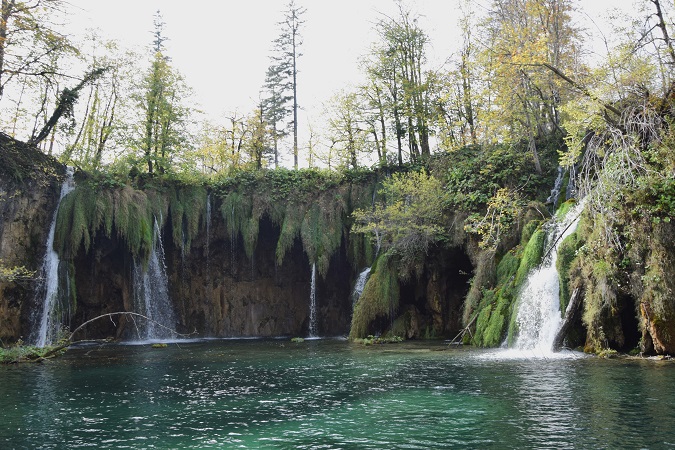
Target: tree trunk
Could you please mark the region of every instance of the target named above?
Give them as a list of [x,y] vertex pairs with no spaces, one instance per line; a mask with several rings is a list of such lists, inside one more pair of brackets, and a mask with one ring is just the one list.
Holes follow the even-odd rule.
[[552,351],[556,352],[562,349],[564,339],[574,319],[582,304],[580,292],[578,288],[573,291],[566,309],[565,316],[560,328],[556,334],[553,343]]
[[2,9],[0,19],[0,98],[2,97],[4,86],[3,76],[5,69],[4,64],[7,33],[8,32],[7,28],[8,22],[12,14],[14,8],[15,0],[2,0]]
[[292,37],[292,50],[293,56],[292,60],[293,76],[293,123],[294,145],[293,149],[294,161],[294,169],[298,170],[298,125],[297,118],[298,116],[297,111],[298,107],[297,100],[297,53],[296,42],[297,30],[294,27]]

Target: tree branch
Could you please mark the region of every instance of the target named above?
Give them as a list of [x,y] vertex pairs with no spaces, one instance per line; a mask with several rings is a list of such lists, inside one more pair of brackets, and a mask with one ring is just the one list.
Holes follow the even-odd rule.
[[103,318],[111,318],[115,316],[124,316],[139,317],[151,322],[161,328],[170,331],[174,336],[186,338],[196,333],[196,331],[190,334],[184,334],[178,333],[174,330],[161,324],[146,316],[135,312],[114,312],[100,315],[84,322],[73,331],[65,342],[55,347],[43,355],[42,358],[47,358],[76,343],[85,342],[92,342],[89,340],[74,340],[74,336],[81,330],[88,325],[93,322]]

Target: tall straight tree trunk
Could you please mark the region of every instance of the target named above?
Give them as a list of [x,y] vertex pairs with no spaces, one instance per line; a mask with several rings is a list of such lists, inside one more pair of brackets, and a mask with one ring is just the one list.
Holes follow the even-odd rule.
[[297,55],[296,40],[297,30],[294,28],[292,37],[293,67],[293,125],[294,145],[293,149],[294,161],[294,169],[298,170],[298,122],[297,120],[298,116],[297,111],[298,107],[297,98]]
[[0,18],[0,98],[2,98],[4,82],[3,76],[5,68],[4,65],[6,41],[8,32],[7,27],[10,16],[11,17],[15,4],[15,0],[2,0],[2,8]]

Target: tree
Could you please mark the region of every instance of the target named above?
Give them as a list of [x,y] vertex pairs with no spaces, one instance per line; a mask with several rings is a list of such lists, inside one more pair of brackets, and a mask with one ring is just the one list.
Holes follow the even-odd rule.
[[549,70],[546,65],[566,71],[576,66],[578,59],[578,32],[571,23],[572,0],[494,0],[487,21],[483,24],[485,49],[481,56],[485,77],[490,77],[493,81],[486,85],[493,99],[492,107],[486,111],[486,121],[491,123],[495,139],[518,140],[524,135],[537,173],[543,173],[536,143],[538,137],[560,131],[560,106],[564,102],[565,92],[562,88],[562,81]]
[[445,148],[449,149],[464,146],[478,144],[478,113],[480,109],[479,98],[476,94],[478,80],[476,55],[477,51],[477,46],[474,41],[473,28],[471,20],[473,14],[469,2],[465,1],[462,6],[462,15],[459,20],[459,25],[462,32],[463,41],[457,58],[454,62],[455,68],[445,76],[440,76],[439,83],[444,86],[441,90],[444,94],[439,97],[436,105],[440,127],[441,140]]
[[430,246],[448,235],[443,220],[443,207],[445,196],[442,184],[438,179],[424,171],[419,172],[398,173],[384,181],[379,193],[383,201],[376,204],[372,210],[357,209],[353,213],[355,224],[351,232],[370,234],[382,250],[391,252],[399,257],[402,269],[410,269],[418,259],[426,255]]
[[[52,117],[51,113],[57,108],[62,91],[61,87],[65,81],[70,85],[77,83],[78,79],[62,73],[61,67],[65,56],[74,55],[77,51],[66,37],[59,33],[57,21],[62,15],[67,2],[60,0],[32,0],[28,1],[2,0],[0,4],[0,102],[2,109],[0,116],[3,125],[12,136],[24,135],[25,139],[34,138],[47,124]],[[43,147],[50,153],[55,141],[56,128],[52,128],[51,137]]]
[[[370,81],[366,88],[376,117],[370,123],[375,126],[375,119],[380,121],[378,141],[381,137],[386,146],[386,134],[382,125],[382,116],[377,117],[378,112],[387,111],[387,115],[393,120],[392,127],[396,136],[399,164],[403,164],[403,141],[407,136],[407,151],[412,161],[430,156],[430,137],[433,118],[431,105],[433,93],[430,74],[424,70],[428,37],[418,24],[418,18],[399,3],[399,14],[395,17],[385,17],[377,23],[376,28],[380,39],[374,47],[365,65]],[[384,153],[380,144],[381,155]]]
[[12,81],[23,76],[34,77],[51,77],[57,75],[56,69],[51,64],[53,55],[61,52],[74,50],[65,37],[52,28],[54,24],[49,21],[61,13],[65,2],[61,0],[34,0],[28,1],[2,0],[0,12],[0,99],[4,95],[6,86]]
[[265,120],[265,115],[264,102],[261,100],[258,107],[248,119],[248,127],[250,137],[246,145],[248,149],[251,160],[256,170],[260,170],[266,161],[265,158],[270,153],[269,138],[271,133]]
[[367,84],[360,87],[359,92],[360,96],[364,98],[363,113],[363,119],[367,127],[367,131],[372,135],[380,164],[385,166],[388,162],[387,139],[387,119],[385,105],[385,91],[386,87],[382,83],[374,74],[367,70],[368,80]]
[[268,68],[265,81],[265,90],[267,95],[263,102],[265,115],[265,119],[270,125],[272,129],[273,146],[274,154],[274,165],[277,169],[279,161],[279,141],[288,134],[285,129],[281,126],[286,118],[291,114],[291,106],[288,104],[295,98],[287,93],[293,92],[293,86],[291,82],[292,68],[287,61],[283,60],[277,62]]
[[329,102],[327,109],[328,122],[327,123],[327,133],[332,144],[332,148],[336,153],[341,166],[345,167],[350,166],[355,169],[358,167],[358,155],[366,150],[366,142],[367,132],[362,119],[362,105],[357,93],[342,91],[334,96]]
[[27,144],[37,146],[54,130],[57,123],[61,117],[72,117],[75,102],[79,99],[79,93],[86,85],[92,83],[102,75],[107,70],[104,68],[94,68],[86,73],[82,80],[74,88],[64,88],[60,95],[54,111],[41,129],[33,134]]
[[[370,83],[366,88],[369,97],[375,102],[374,107],[380,116],[381,136],[382,147],[386,148],[386,128],[392,128],[396,137],[397,158],[399,166],[403,165],[403,140],[405,133],[402,121],[401,104],[399,100],[401,96],[400,91],[400,80],[393,59],[389,57],[389,53],[381,46],[375,46],[369,59],[364,62]],[[393,120],[393,124],[385,127],[385,115],[387,121]]]
[[91,69],[104,66],[107,70],[89,86],[86,98],[82,106],[75,113],[74,126],[69,127],[65,149],[60,158],[63,162],[91,170],[100,170],[103,164],[112,159],[110,154],[116,145],[123,146],[122,133],[125,129],[126,109],[130,106],[127,99],[136,66],[136,56],[128,52],[121,53],[116,42],[103,40],[94,32],[87,36],[88,50],[81,50],[81,61]]
[[298,169],[298,91],[297,87],[298,59],[303,55],[298,51],[303,41],[299,30],[304,23],[302,17],[307,9],[296,5],[295,0],[290,0],[284,15],[284,20],[278,23],[282,32],[274,42],[274,54],[272,58],[273,63],[268,71],[266,86],[271,95],[267,98],[273,99],[272,104],[268,105],[267,109],[270,115],[269,121],[276,128],[279,119],[285,116],[287,102],[292,98],[293,130],[293,146],[294,168]]
[[140,91],[136,97],[143,117],[139,132],[140,138],[137,143],[143,153],[143,160],[147,166],[148,173],[152,174],[156,172],[163,173],[169,170],[172,156],[188,143],[188,135],[186,127],[189,113],[189,109],[182,104],[183,98],[187,96],[189,90],[182,77],[170,64],[169,58],[164,55],[164,43],[167,38],[163,35],[164,23],[158,10],[155,17],[154,26],[153,56],[150,68],[143,78]]

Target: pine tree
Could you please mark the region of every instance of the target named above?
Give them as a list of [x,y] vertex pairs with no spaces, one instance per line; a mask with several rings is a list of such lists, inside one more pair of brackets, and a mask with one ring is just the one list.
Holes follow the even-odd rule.
[[274,53],[271,66],[268,70],[266,80],[268,120],[274,129],[275,136],[279,134],[275,139],[275,165],[278,164],[278,152],[276,148],[279,139],[284,134],[278,129],[278,125],[292,112],[293,146],[294,168],[298,169],[298,101],[297,76],[298,72],[297,63],[302,54],[298,51],[303,42],[300,33],[300,28],[304,22],[301,18],[307,9],[296,5],[294,0],[291,0],[284,14],[284,20],[278,23],[282,31],[279,36],[274,42]]
[[143,153],[143,159],[147,166],[149,174],[166,172],[170,167],[172,157],[188,140],[187,133],[185,127],[189,111],[182,103],[183,98],[188,90],[180,74],[176,72],[170,64],[169,58],[164,55],[165,48],[164,43],[167,39],[163,34],[164,24],[159,10],[155,16],[153,36],[153,48],[154,54],[150,68],[142,82],[142,94],[138,96],[139,105],[143,113],[143,121],[141,133],[140,147]]

